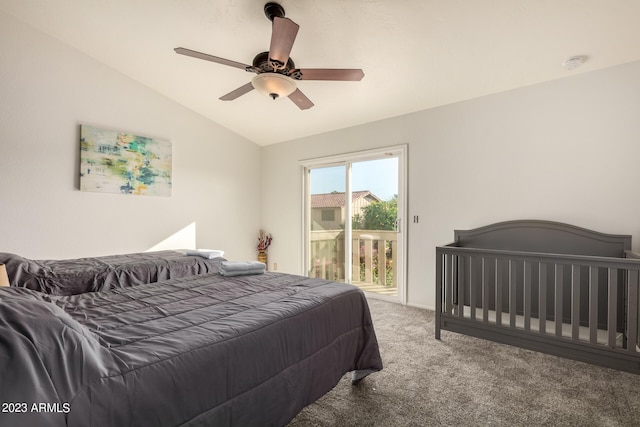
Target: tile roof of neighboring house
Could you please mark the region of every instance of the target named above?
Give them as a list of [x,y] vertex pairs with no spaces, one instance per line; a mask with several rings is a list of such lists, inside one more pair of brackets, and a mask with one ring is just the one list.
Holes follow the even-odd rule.
[[[345,192],[331,192],[333,193],[319,194],[311,194],[311,208],[319,208],[340,207],[345,206]],[[363,191],[352,191],[352,202],[364,197],[370,196],[377,201],[381,201],[381,199],[368,190]]]

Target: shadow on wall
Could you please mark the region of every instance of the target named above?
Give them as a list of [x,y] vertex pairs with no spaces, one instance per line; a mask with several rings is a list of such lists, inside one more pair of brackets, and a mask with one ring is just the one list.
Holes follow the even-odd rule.
[[147,250],[147,252],[154,251],[182,249],[196,249],[196,223],[194,222],[176,232],[158,243]]

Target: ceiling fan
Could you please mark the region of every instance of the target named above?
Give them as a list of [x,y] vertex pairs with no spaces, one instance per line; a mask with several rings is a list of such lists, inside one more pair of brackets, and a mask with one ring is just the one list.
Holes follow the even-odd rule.
[[224,101],[231,101],[255,89],[275,100],[282,97],[288,97],[302,110],[310,108],[314,105],[297,87],[296,80],[356,81],[360,81],[364,76],[362,69],[298,69],[289,56],[299,28],[298,24],[285,17],[284,7],[276,3],[270,2],[265,4],[264,11],[266,16],[272,23],[272,32],[269,52],[258,53],[253,60],[252,65],[245,64],[180,47],[174,49],[176,53],[225,65],[245,70],[256,74],[252,81],[238,88],[219,98]]

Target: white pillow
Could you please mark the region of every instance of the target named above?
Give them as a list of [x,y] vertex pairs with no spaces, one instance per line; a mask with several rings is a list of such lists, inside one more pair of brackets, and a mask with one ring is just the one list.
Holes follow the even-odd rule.
[[212,259],[216,258],[221,257],[225,254],[223,250],[202,249],[198,249],[196,250],[188,250],[187,249],[186,254],[190,256],[199,256],[208,259]]

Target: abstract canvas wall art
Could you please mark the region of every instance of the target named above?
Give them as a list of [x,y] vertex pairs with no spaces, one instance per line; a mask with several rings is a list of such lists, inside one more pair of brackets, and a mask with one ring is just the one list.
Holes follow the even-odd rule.
[[170,141],[135,135],[128,133],[102,129],[86,125],[81,125],[80,134],[80,190],[85,191],[171,197],[172,182],[172,150]]

